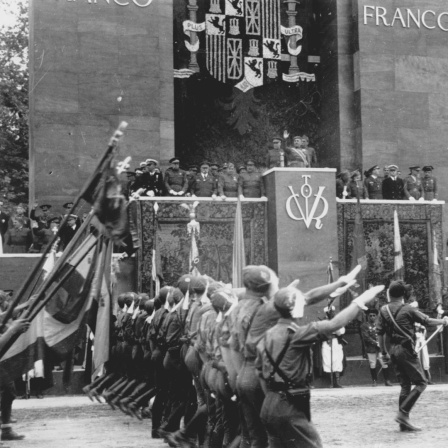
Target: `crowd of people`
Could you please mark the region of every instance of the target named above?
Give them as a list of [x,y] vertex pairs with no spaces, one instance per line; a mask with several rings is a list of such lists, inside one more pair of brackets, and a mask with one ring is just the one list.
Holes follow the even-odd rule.
[[[43,253],[57,232],[65,215],[51,212],[52,206],[48,204],[41,204],[35,203],[28,216],[26,216],[26,208],[21,204],[15,207],[14,211],[10,216],[2,210],[3,202],[0,201],[0,224],[1,246],[3,253]],[[65,212],[68,216],[67,222],[61,230],[59,241],[58,240],[56,251],[63,251],[81,225],[82,220],[85,216],[81,218],[76,215],[70,213],[73,206],[73,202],[68,202],[63,205]]]
[[[247,266],[243,271],[244,288],[234,289],[206,276],[183,275],[174,286],[164,286],[152,301],[145,294],[125,293],[118,297],[119,310],[115,321],[115,342],[106,373],[84,389],[91,399],[102,397],[114,408],[120,408],[124,413],[142,418],[142,411],[152,415],[152,438],[163,438],[172,447],[286,447],[293,446],[322,447],[320,437],[311,420],[310,397],[312,361],[311,348],[313,344],[334,340],[343,328],[383,290],[383,286],[370,288],[337,314],[327,312],[327,319],[306,324],[301,321],[308,305],[315,304],[328,298],[330,294],[341,294],[355,282],[356,270],[332,283],[304,292],[297,289],[298,281],[279,290],[277,274],[265,266]],[[384,363],[391,362],[400,373],[401,389],[398,412],[395,418],[403,431],[419,430],[410,421],[408,414],[426,385],[426,379],[420,365],[406,346],[407,339],[395,329],[384,306],[380,311],[376,333]],[[415,322],[427,326],[448,324],[448,319],[431,319],[408,305],[404,305],[404,286],[398,281],[389,286],[390,306],[397,322],[413,335]],[[386,333],[393,344],[389,349],[384,345]],[[153,398],[151,411],[146,411]],[[417,385],[412,391],[411,382]]]
[[393,200],[428,201],[437,200],[438,196],[437,180],[433,175],[433,166],[425,166],[422,168],[417,165],[409,167],[410,172],[403,180],[398,165],[388,165],[383,167],[383,175],[381,176],[380,166],[376,165],[364,172],[364,181],[362,178],[361,173],[358,169],[352,172],[345,170],[338,174],[336,182],[336,196],[341,199],[351,199],[356,198],[378,200]]
[[315,149],[309,146],[309,138],[305,135],[293,137],[293,146],[284,146],[284,139],[280,137],[273,137],[272,142],[273,148],[268,150],[265,166],[257,167],[255,161],[250,159],[244,164],[237,167],[232,163],[225,163],[221,165],[204,161],[198,165],[190,165],[187,172],[180,168],[180,159],[175,157],[169,160],[170,166],[163,174],[160,168],[158,161],[154,159],[148,159],[140,164],[139,168],[134,171],[127,172],[129,177],[128,190],[130,195],[141,196],[176,196],[209,197],[220,199],[239,197],[244,198],[259,198],[265,196],[265,189],[262,174],[264,170],[276,167],[308,167],[317,166],[317,158]]

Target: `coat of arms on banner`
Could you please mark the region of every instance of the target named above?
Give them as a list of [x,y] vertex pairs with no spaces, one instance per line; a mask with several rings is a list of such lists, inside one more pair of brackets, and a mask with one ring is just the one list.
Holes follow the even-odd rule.
[[[293,38],[295,43],[302,38],[302,28],[298,26],[286,28],[281,25],[282,0],[205,0],[205,23],[197,23],[190,21],[184,21],[184,32],[191,36],[191,33],[205,32],[206,70],[216,79],[224,83],[233,85],[243,91],[265,84],[282,76],[280,63],[282,59],[282,34],[287,36],[290,42]],[[314,80],[314,76],[301,72],[299,76],[283,75],[285,81],[296,82],[300,79],[309,81]],[[199,48],[199,39],[192,45],[186,41],[187,48],[192,52],[197,52]],[[288,43],[288,51],[296,56],[300,52],[301,47],[291,48]]]

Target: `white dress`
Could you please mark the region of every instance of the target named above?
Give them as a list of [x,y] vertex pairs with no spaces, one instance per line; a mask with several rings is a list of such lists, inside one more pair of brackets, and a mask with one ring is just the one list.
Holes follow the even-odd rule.
[[[343,356],[344,356],[342,344],[339,343],[337,338],[334,337],[330,340],[322,342],[322,350],[323,368],[324,372],[343,372]],[[346,332],[344,327],[333,334],[338,337]]]

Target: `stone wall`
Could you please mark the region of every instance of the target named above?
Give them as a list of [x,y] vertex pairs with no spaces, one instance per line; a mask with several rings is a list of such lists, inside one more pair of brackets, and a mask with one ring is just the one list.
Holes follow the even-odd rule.
[[134,164],[151,157],[166,162],[174,153],[174,124],[172,26],[172,0],[157,1],[137,0],[124,1],[110,0],[34,0],[30,5],[30,198],[56,205],[72,200],[95,167],[99,157],[104,151],[111,135],[123,119],[130,124],[121,145],[121,154],[134,156]]

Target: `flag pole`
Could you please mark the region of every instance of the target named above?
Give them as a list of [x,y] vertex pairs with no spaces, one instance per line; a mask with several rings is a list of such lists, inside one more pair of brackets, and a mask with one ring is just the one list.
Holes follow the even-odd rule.
[[[17,293],[16,297],[12,300],[0,325],[0,333],[3,331],[7,323],[11,317],[16,307],[21,301],[22,297],[30,285],[32,281],[41,269],[44,263],[46,258],[56,240],[60,235],[61,230],[68,220],[69,214],[66,214],[58,230],[53,237],[38,262],[30,273]],[[105,163],[110,160],[114,150],[117,146],[118,142],[122,135],[128,124],[122,121],[109,142],[108,146],[96,168],[78,195],[74,202],[73,209],[77,207],[84,196],[92,186],[97,178],[99,173],[103,170]]]
[[[34,306],[26,310],[24,314],[24,318],[29,319],[30,323],[37,315],[53,297],[59,289],[59,288],[68,278],[73,272],[83,259],[87,256],[90,251],[98,242],[96,239],[91,246],[81,258],[77,261],[75,265],[70,268],[58,282],[53,289],[49,294],[38,306]],[[20,333],[15,333],[11,338],[0,351],[0,361],[9,349],[20,336]],[[40,293],[38,298],[45,294],[45,290]],[[35,305],[38,301],[36,299]]]

